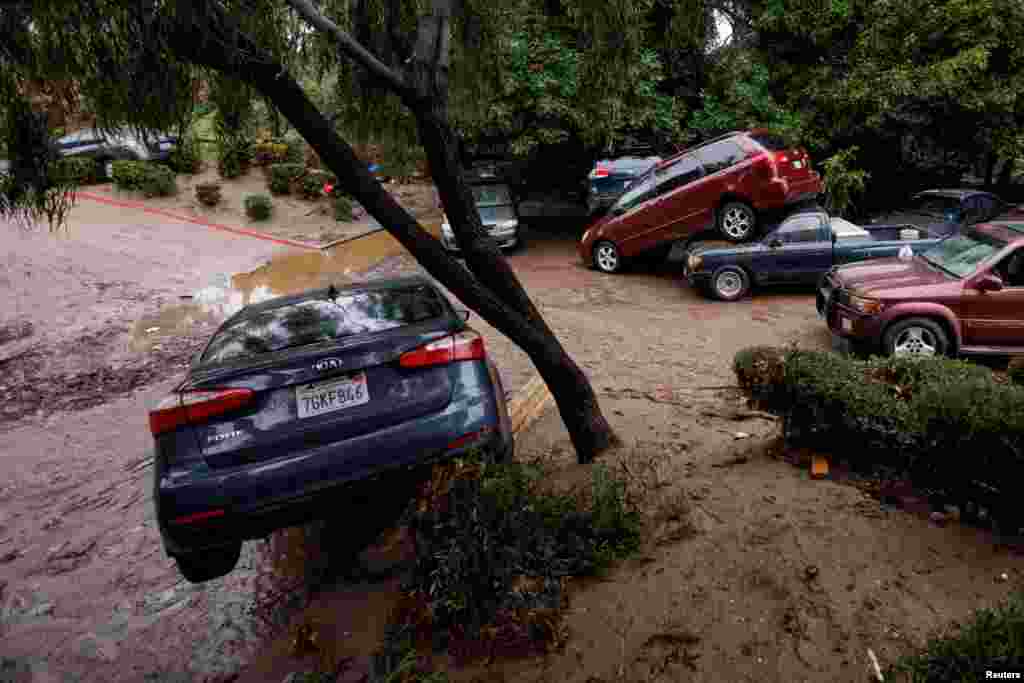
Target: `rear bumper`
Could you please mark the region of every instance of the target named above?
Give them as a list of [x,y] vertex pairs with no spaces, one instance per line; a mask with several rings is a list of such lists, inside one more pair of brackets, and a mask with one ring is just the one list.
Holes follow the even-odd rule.
[[[494,387],[482,363],[475,376],[480,383],[437,413],[336,443],[283,455],[269,460],[223,469],[200,467],[185,471],[169,471],[157,460],[154,495],[158,523],[166,552],[173,556],[265,536],[275,530],[321,518],[353,495],[353,484],[399,475],[408,468],[455,457],[477,447],[500,455],[512,448],[512,437],[504,411],[503,398],[496,391],[481,392],[484,386]],[[184,524],[173,524],[172,520],[213,510],[224,511],[218,516]],[[453,441],[464,435],[477,433],[486,430],[476,438],[452,448]]]
[[814,199],[822,193],[824,188],[820,175],[815,171],[810,176],[798,180],[779,178],[772,179],[760,193],[757,199],[757,209],[781,209],[794,204]]

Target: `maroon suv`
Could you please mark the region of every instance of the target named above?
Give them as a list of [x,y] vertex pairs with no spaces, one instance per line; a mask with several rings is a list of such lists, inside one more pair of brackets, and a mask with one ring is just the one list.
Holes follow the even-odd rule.
[[693,236],[713,225],[728,241],[741,242],[756,236],[758,211],[777,209],[817,196],[823,189],[820,175],[813,170],[806,150],[790,146],[780,138],[763,130],[731,133],[663,161],[632,183],[612,206],[608,213],[585,232],[579,246],[583,260],[610,274],[621,269],[623,260]]
[[837,267],[824,276],[818,295],[818,308],[840,346],[864,346],[891,354],[939,355],[944,354],[1011,354],[1024,352],[1024,219],[988,222],[943,240],[927,251],[908,259],[890,258]]

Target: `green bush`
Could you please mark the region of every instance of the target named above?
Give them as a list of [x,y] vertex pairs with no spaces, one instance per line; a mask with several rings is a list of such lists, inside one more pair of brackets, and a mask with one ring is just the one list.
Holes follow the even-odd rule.
[[863,361],[831,353],[792,350],[784,353],[760,348],[740,351],[733,364],[741,387],[766,408],[783,417],[783,432],[787,443],[828,452],[862,471],[883,471],[909,477],[918,486],[931,491],[938,499],[985,510],[996,520],[1015,529],[1024,524],[1024,517],[1015,504],[1015,494],[1005,483],[1024,477],[1024,387],[997,383],[989,369],[967,362],[947,359],[875,358]]
[[221,192],[221,186],[219,183],[211,182],[198,184],[195,189],[195,194],[198,201],[203,205],[211,207],[218,205],[222,199]]
[[979,609],[972,619],[951,633],[939,635],[930,639],[922,652],[903,657],[886,673],[885,680],[899,680],[911,683],[945,683],[951,681],[970,683],[986,681],[985,671],[1020,670],[1024,665],[1024,595],[1018,592],[1011,595],[1007,601],[994,609]]
[[179,140],[178,144],[169,156],[168,164],[176,173],[193,174],[198,173],[201,168],[201,161],[202,157],[200,143],[197,136],[193,133],[189,133]]
[[268,185],[269,189],[272,193],[281,195],[288,194],[291,190],[292,184],[304,174],[305,170],[304,166],[300,163],[288,163],[286,164],[274,164],[269,167],[269,174]]
[[342,195],[334,197],[334,216],[336,221],[340,221],[347,222],[352,220],[353,214],[353,202],[349,197]]
[[175,172],[165,166],[153,162],[137,161],[114,161],[113,166],[113,183],[118,189],[136,192],[140,192],[148,197],[159,196],[170,196],[177,192]]
[[306,144],[301,138],[287,137],[281,141],[287,146],[285,157],[287,163],[294,164],[304,165]]
[[246,196],[244,200],[244,206],[246,214],[251,220],[260,221],[268,219],[273,211],[271,196],[260,194]]
[[218,137],[217,146],[218,171],[222,178],[229,179],[239,177],[246,172],[252,159],[252,144],[247,138],[239,136]]
[[1014,383],[1020,385],[1024,385],[1024,356],[1018,356],[1011,359],[1008,365],[1007,374],[1010,380]]
[[337,183],[337,177],[330,172],[317,169],[314,169],[307,172],[300,182],[300,193],[304,198],[312,200],[323,196],[323,189],[324,185],[329,184],[333,185]]
[[80,156],[78,157],[68,157],[60,159],[56,162],[54,167],[56,178],[62,184],[67,183],[79,185],[86,185],[94,183],[98,180],[100,173],[98,162],[92,158]]

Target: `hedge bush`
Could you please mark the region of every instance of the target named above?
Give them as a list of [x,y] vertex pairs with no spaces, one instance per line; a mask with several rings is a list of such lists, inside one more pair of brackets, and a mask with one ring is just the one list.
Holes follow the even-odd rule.
[[312,169],[307,172],[300,182],[300,191],[302,196],[307,199],[316,199],[323,196],[323,191],[324,185],[328,184],[335,185],[337,182],[337,177],[332,173],[318,169]]
[[334,197],[334,216],[336,221],[347,222],[352,220],[353,216],[353,202],[349,197],[342,195]]
[[221,190],[221,184],[214,182],[198,184],[195,189],[195,194],[198,201],[205,206],[212,207],[218,205],[222,199]]
[[1016,356],[1010,360],[1007,370],[1007,374],[1010,380],[1016,384],[1020,385],[1024,385],[1024,356]]
[[153,162],[137,161],[113,161],[113,183],[118,189],[143,193],[146,197],[174,195],[177,190],[175,173],[165,166]]
[[242,136],[228,136],[217,139],[218,172],[225,180],[238,177],[245,173],[252,159],[253,151],[251,141]]
[[79,185],[88,185],[96,182],[101,174],[98,162],[92,158],[80,156],[78,157],[68,157],[60,159],[55,163],[55,175],[60,183],[71,183]]
[[269,166],[269,171],[268,186],[271,193],[281,195],[288,194],[291,190],[293,183],[299,179],[305,173],[305,167],[300,163],[284,163]]
[[244,200],[244,207],[247,215],[251,220],[260,221],[268,219],[272,212],[272,199],[267,195],[258,194],[254,195],[248,195]]
[[202,157],[199,138],[194,134],[190,133],[179,140],[178,144],[172,151],[168,159],[169,166],[177,173],[196,174],[201,170]]
[[830,353],[757,347],[741,351],[734,359],[734,369],[741,387],[765,408],[782,416],[786,443],[821,450],[846,461],[861,471],[886,472],[908,477],[918,486],[931,491],[937,499],[970,508],[980,508],[1015,530],[1024,524],[1024,511],[1015,505],[1015,494],[1005,483],[1024,478],[1024,386],[997,383],[989,369],[964,361],[944,359],[874,358],[864,361]]

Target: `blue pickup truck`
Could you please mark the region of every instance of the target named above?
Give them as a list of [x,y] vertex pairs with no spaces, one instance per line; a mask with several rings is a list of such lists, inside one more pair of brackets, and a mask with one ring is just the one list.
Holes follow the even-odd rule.
[[720,247],[692,243],[671,260],[683,260],[685,274],[691,286],[719,300],[734,301],[743,298],[754,285],[791,283],[816,284],[822,275],[835,265],[897,255],[924,251],[945,238],[949,234],[933,234],[922,228],[914,228],[903,225],[873,225],[862,227],[838,217],[832,217],[819,206],[792,213],[758,242]]

